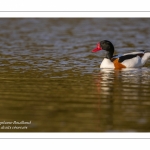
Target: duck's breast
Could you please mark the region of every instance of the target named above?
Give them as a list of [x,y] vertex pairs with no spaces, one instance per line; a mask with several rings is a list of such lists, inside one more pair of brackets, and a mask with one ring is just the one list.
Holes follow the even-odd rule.
[[100,68],[115,68],[114,65],[114,64],[110,59],[104,58],[100,66]]

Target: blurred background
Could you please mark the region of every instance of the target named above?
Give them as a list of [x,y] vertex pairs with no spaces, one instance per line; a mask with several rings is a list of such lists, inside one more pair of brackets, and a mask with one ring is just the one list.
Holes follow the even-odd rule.
[[[0,111],[0,122],[3,122],[0,126],[0,132],[150,132],[150,126],[150,60],[144,67],[137,69],[109,70],[100,70],[99,65],[105,56],[105,52],[92,53],[91,50],[96,47],[97,43],[102,40],[110,40],[114,45],[116,54],[120,54],[140,50],[145,50],[150,52],[149,44],[150,44],[150,18],[26,18],[22,19],[4,18],[0,18]],[[8,125],[7,122],[15,122],[13,121],[22,122],[32,122],[28,125],[24,124],[15,124]],[[20,129],[12,129],[13,126],[20,127]],[[26,125],[27,129],[22,128]]]

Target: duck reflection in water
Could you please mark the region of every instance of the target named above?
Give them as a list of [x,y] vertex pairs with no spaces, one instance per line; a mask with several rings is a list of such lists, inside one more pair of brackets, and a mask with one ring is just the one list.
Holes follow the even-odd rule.
[[[98,108],[101,120],[101,127],[106,129],[104,130],[109,131],[136,131],[136,128],[139,128],[139,126],[142,122],[141,130],[143,131],[144,127],[142,126],[147,126],[150,121],[147,117],[144,117],[144,113],[143,112],[145,107],[144,103],[146,103],[150,106],[149,96],[150,96],[149,92],[149,88],[150,80],[149,82],[150,69],[149,69],[145,67],[143,68],[137,68],[139,69],[131,68],[126,68],[121,70],[107,69],[101,69],[100,72],[95,79],[96,86],[97,88],[98,104]],[[134,129],[133,127],[133,123],[135,127]],[[149,111],[149,109],[146,110]]]

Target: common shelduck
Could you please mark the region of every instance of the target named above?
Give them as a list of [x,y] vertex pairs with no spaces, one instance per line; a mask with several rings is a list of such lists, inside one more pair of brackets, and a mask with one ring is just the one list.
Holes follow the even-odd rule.
[[135,68],[142,67],[146,62],[150,56],[150,52],[145,52],[145,50],[141,50],[137,52],[128,53],[121,55],[115,55],[113,56],[114,51],[114,47],[112,43],[111,42],[107,40],[104,40],[98,43],[96,48],[92,50],[92,52],[96,52],[101,50],[105,50],[107,52],[106,56],[103,60],[100,66],[100,68],[113,68],[117,69],[128,68]]

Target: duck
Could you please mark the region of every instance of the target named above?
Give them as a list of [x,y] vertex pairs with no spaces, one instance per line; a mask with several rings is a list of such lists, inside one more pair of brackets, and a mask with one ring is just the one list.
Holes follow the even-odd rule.
[[104,59],[102,61],[100,65],[100,68],[112,68],[116,69],[129,68],[139,68],[145,65],[145,64],[150,57],[150,52],[145,52],[145,50],[140,50],[136,52],[134,52],[123,54],[113,55],[114,53],[114,46],[111,42],[107,40],[103,40],[103,41],[98,42],[96,48],[95,47],[92,51],[93,53],[97,52],[101,50],[105,50],[106,51],[106,55]]

